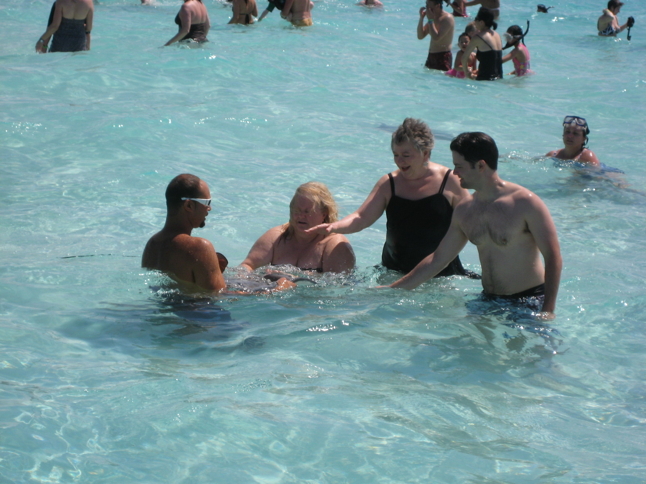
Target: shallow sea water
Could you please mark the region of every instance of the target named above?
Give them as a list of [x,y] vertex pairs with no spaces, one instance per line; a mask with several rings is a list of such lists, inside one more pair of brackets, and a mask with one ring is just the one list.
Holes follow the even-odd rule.
[[[561,2],[548,15],[535,14],[535,0],[505,1],[499,30],[532,20],[527,42],[536,76],[485,83],[460,81],[423,69],[429,40],[417,41],[415,32],[420,2],[387,0],[383,10],[365,10],[348,1],[317,1],[313,29],[292,29],[274,12],[258,26],[227,26],[231,10],[212,0],[205,0],[213,26],[208,44],[199,48],[159,48],[177,31],[173,19],[182,2],[165,0],[144,8],[135,1],[104,0],[97,7],[90,53],[35,55],[32,47],[44,30],[51,3],[43,0],[4,0],[0,6],[0,205],[0,482],[193,483],[646,483],[646,411],[644,314],[646,307],[645,93],[646,6],[629,0],[619,17],[636,16],[632,41],[597,38],[594,25],[606,1],[576,0]],[[164,187],[176,173],[192,172],[209,182],[215,206],[199,235],[208,238],[236,266],[262,231],[287,220],[289,200],[298,184],[314,179],[328,184],[345,216],[361,203],[379,177],[394,168],[389,148],[391,131],[408,115],[426,120],[438,137],[431,159],[450,167],[449,139],[463,131],[484,130],[497,140],[501,154],[500,175],[534,190],[548,204],[559,231],[565,265],[555,319],[548,328],[477,301],[480,282],[456,277],[433,281],[412,292],[372,289],[395,276],[376,269],[385,235],[384,221],[350,238],[357,256],[357,274],[347,278],[327,278],[283,294],[191,301],[170,291],[154,291],[164,280],[139,268],[143,244],[164,223]],[[568,113],[586,117],[591,127],[590,146],[605,164],[624,170],[623,179],[584,176],[539,156],[561,146],[561,119]],[[468,245],[461,258],[470,269],[480,270],[475,249]]]

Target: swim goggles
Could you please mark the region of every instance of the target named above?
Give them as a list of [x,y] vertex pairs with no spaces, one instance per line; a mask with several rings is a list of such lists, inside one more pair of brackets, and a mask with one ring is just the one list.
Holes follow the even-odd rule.
[[586,134],[589,134],[590,131],[587,122],[584,118],[576,116],[565,116],[563,123],[563,126],[574,124],[578,126],[584,127],[586,130]]
[[205,206],[210,207],[211,205],[211,199],[192,198],[182,197],[181,199],[182,201],[187,200],[195,201]]

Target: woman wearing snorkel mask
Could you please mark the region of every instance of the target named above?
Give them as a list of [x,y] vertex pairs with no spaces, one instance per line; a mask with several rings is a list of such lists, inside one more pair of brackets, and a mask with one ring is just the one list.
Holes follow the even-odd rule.
[[507,43],[503,50],[504,50],[510,47],[514,47],[511,52],[503,57],[502,62],[505,63],[512,59],[515,70],[508,75],[524,76],[533,73],[530,70],[530,54],[524,42],[524,38],[529,29],[529,22],[528,25],[527,32],[523,33],[521,27],[517,25],[510,26],[505,34],[505,36]]
[[590,132],[586,119],[576,116],[565,116],[563,123],[563,138],[564,148],[551,151],[544,156],[564,160],[570,160],[575,161],[593,166],[600,166],[600,162],[596,155],[590,150],[585,147],[588,141],[588,135]]

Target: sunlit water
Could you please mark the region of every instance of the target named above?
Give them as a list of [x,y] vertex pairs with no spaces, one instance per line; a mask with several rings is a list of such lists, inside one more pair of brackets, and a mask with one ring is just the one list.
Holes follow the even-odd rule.
[[[159,48],[177,32],[173,20],[181,2],[165,0],[144,8],[136,1],[106,0],[97,5],[92,49],[89,53],[36,55],[32,47],[43,32],[51,3],[43,0],[4,0],[0,6],[0,173],[0,274],[0,482],[210,483],[641,483],[646,481],[646,412],[644,312],[646,308],[645,88],[646,6],[629,0],[619,17],[636,16],[632,41],[597,38],[594,24],[606,0],[560,2],[548,15],[535,14],[535,0],[505,1],[499,30],[532,20],[527,42],[536,76],[485,83],[456,80],[423,69],[429,42],[415,39],[420,2],[387,0],[383,10],[364,10],[350,1],[317,1],[313,29],[293,30],[275,13],[253,27],[227,26],[231,10],[212,0],[205,0],[213,23],[209,44],[199,48]],[[408,115],[426,120],[439,137],[431,159],[450,167],[449,140],[460,132],[482,130],[496,138],[501,152],[500,176],[528,187],[546,201],[558,228],[565,264],[555,320],[543,329],[528,319],[478,302],[479,281],[460,278],[435,280],[412,292],[372,289],[395,278],[376,269],[385,235],[384,221],[350,238],[357,256],[358,273],[348,279],[328,278],[279,295],[243,296],[184,303],[176,293],[152,290],[165,281],[138,268],[144,242],[164,224],[164,187],[177,173],[192,172],[209,182],[215,205],[200,236],[208,238],[236,266],[261,232],[287,220],[289,200],[298,184],[314,179],[330,186],[345,216],[360,204],[381,175],[393,169],[389,133]],[[586,117],[592,127],[590,146],[605,164],[624,170],[623,178],[581,176],[573,168],[539,157],[561,146],[561,119],[568,113]],[[466,247],[462,261],[473,270],[481,269],[473,246]]]

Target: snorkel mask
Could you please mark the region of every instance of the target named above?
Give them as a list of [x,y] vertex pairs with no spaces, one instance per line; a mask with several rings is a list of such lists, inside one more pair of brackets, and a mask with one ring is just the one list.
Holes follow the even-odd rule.
[[[520,40],[525,46],[524,38],[529,31],[530,23],[528,19],[527,24],[528,25],[524,33],[520,27],[521,26],[515,25],[511,26],[508,30],[504,35],[507,43],[503,48],[503,50],[515,46]],[[512,30],[512,32],[508,31]]]
[[580,127],[585,129],[585,141],[583,145],[585,147],[588,142],[588,136],[590,132],[586,119],[581,117],[575,116],[565,116],[563,123],[563,127],[575,126]]

